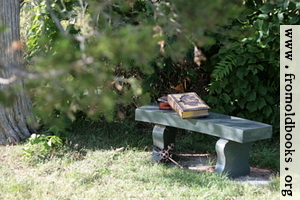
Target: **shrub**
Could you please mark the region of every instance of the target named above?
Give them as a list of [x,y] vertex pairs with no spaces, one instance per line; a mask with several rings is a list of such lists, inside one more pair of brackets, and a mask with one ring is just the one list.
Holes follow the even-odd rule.
[[49,159],[54,155],[56,150],[60,148],[63,144],[63,142],[61,138],[55,135],[46,135],[32,134],[30,138],[28,140],[23,149],[23,157],[28,159],[32,161],[43,161]]
[[298,10],[299,4],[292,2],[278,2],[274,3],[255,0],[246,1],[246,9],[239,18],[232,20],[228,26],[221,27],[217,33],[206,33],[216,39],[216,44],[206,48],[206,52],[211,56],[207,64],[206,68],[212,68],[212,75],[213,79],[208,88],[209,95],[206,100],[210,104],[214,111],[234,115],[241,117],[272,124],[276,133],[279,131],[279,81],[280,71],[279,62],[280,30],[279,25],[288,24],[299,24],[299,14]]

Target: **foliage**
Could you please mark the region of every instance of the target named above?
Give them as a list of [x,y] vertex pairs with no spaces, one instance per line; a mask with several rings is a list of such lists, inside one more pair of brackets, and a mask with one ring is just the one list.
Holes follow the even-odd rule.
[[207,33],[216,39],[216,44],[205,49],[210,55],[208,66],[214,66],[212,73],[213,79],[209,88],[209,96],[207,101],[215,111],[272,124],[274,126],[275,132],[279,131],[279,50],[279,25],[286,24],[299,24],[299,3],[291,2],[287,1],[283,2],[275,2],[269,1],[264,3],[259,0],[250,0],[246,2],[246,9],[238,19],[232,19],[231,23],[226,26],[220,27],[217,33]]
[[[132,75],[116,77],[118,68],[130,69],[137,66],[145,71],[151,71],[151,68],[145,67],[149,61],[157,55],[157,38],[152,37],[154,33],[152,24],[146,23],[141,26],[135,25],[133,21],[140,17],[135,4],[127,2],[119,4],[116,0],[111,3],[101,2],[97,3],[93,1],[88,2],[82,1],[54,1],[50,6],[47,0],[36,2],[33,8],[24,6],[24,10],[32,11],[32,23],[26,34],[28,39],[27,43],[28,53],[26,58],[31,61],[29,68],[34,75],[32,80],[27,81],[28,88],[33,88],[32,93],[34,100],[36,113],[45,121],[50,114],[56,119],[61,116],[66,116],[72,120],[76,119],[74,115],[78,110],[84,111],[91,117],[97,117],[101,113],[105,113],[107,117],[111,116],[113,108],[117,103],[126,103],[136,96],[140,95],[139,80]],[[152,12],[148,3],[137,1],[137,3],[144,4],[144,8]],[[133,15],[128,17],[124,14]],[[142,52],[139,47],[144,48]],[[128,3],[127,8],[123,7]],[[119,98],[120,93],[123,97]]]
[[42,160],[46,160],[50,158],[54,155],[54,152],[63,145],[62,139],[59,137],[55,135],[44,135],[32,134],[28,141],[24,146],[23,150],[23,154],[24,158]]
[[[143,0],[129,1],[82,1],[74,0],[62,1],[34,0],[28,0],[23,9],[26,18],[24,26],[27,49],[26,57],[29,71],[27,85],[34,101],[34,108],[42,123],[47,123],[51,115],[51,123],[61,128],[68,119],[76,120],[75,112],[82,111],[90,117],[97,119],[100,114],[104,114],[106,118],[112,120],[115,113],[124,118],[127,113],[133,113],[133,109],[123,105],[131,104],[137,106],[148,102],[150,96],[154,101],[159,96],[176,91],[176,86],[183,85],[186,91],[192,90],[200,94],[215,111],[273,124],[278,131],[279,97],[279,24],[298,24],[298,3],[251,0],[245,1],[244,7],[235,1],[206,1],[196,2],[176,1],[160,1],[156,2]],[[208,59],[199,66],[194,63],[194,46],[205,46],[202,50]],[[242,8],[244,10],[239,17],[235,18]],[[231,16],[229,24],[227,16]],[[208,92],[209,96],[203,96]],[[117,105],[118,111],[114,111]]]
[[[165,85],[159,92],[159,94],[168,92],[168,87],[176,86],[177,82],[172,81],[168,84],[170,78],[161,74],[173,74],[180,81],[190,77],[195,83],[198,78],[199,69],[193,70],[194,64],[184,65],[180,64],[182,56],[190,47],[204,43],[203,26],[213,29],[215,23],[225,23],[224,14],[231,15],[238,12],[238,3],[234,1],[230,3],[224,1],[200,3],[197,9],[191,2],[175,1],[163,1],[155,2],[143,0],[128,1],[82,1],[76,0],[60,1],[56,0],[51,2],[47,0],[29,0],[23,7],[23,14],[27,17],[24,24],[27,50],[25,57],[28,61],[29,79],[26,83],[34,100],[34,107],[37,115],[41,118],[43,123],[47,123],[48,117],[52,116],[52,124],[59,126],[63,124],[60,118],[65,117],[74,120],[76,111],[82,111],[90,117],[98,118],[99,114],[104,114],[106,118],[111,120],[116,106],[132,103],[138,105],[149,102],[149,91],[152,97],[158,95],[157,87]],[[183,5],[188,8],[190,12],[185,12]],[[212,13],[214,18],[205,19]],[[224,5],[229,8],[223,10]],[[210,13],[207,9],[214,10]]]

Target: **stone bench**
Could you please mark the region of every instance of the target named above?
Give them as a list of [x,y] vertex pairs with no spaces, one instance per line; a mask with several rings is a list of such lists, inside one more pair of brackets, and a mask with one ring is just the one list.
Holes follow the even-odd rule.
[[[155,124],[152,134],[153,138],[153,145],[161,149],[167,149],[169,144],[175,143],[176,130],[173,128],[178,128],[203,133],[221,138],[216,142],[217,162],[215,168],[215,172],[222,173],[226,173],[228,177],[237,177],[246,175],[250,173],[250,168],[248,160],[253,141],[256,141],[271,138],[272,134],[272,126],[267,124],[257,122],[240,118],[209,112],[210,116],[203,118],[183,119],[173,110],[159,110],[158,104],[154,103],[135,109],[135,120],[138,121],[147,122]],[[158,151],[154,149],[151,157],[155,160],[159,159]]]

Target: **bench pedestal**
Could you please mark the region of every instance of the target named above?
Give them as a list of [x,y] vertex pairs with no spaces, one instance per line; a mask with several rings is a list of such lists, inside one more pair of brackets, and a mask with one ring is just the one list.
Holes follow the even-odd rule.
[[[176,132],[175,128],[171,127],[167,127],[162,125],[155,125],[153,129],[152,135],[153,139],[153,145],[161,149],[167,149],[168,145],[172,143],[175,143],[175,136]],[[159,153],[158,151],[154,149],[152,155],[152,160],[157,161],[161,159],[162,158],[158,155]]]
[[242,176],[246,175],[250,173],[250,166],[248,160],[250,151],[252,146],[252,142],[244,143],[239,143],[232,141],[231,141],[224,139],[219,139],[216,144],[215,149],[216,147],[217,157],[217,162],[215,168],[215,172],[221,173],[225,173],[230,177],[235,177]]
[[[217,153],[217,161],[215,169],[215,172],[220,173],[226,173],[228,177],[236,177],[246,175],[250,173],[250,166],[248,160],[250,151],[252,146],[252,142],[244,143],[240,143],[224,139],[219,139],[216,144],[215,148]],[[153,145],[161,149],[167,149],[168,145],[175,142],[175,138],[176,132],[175,128],[162,125],[155,125],[153,129],[152,135],[153,139]],[[161,159],[158,151],[154,149],[152,155],[152,160],[157,161]]]

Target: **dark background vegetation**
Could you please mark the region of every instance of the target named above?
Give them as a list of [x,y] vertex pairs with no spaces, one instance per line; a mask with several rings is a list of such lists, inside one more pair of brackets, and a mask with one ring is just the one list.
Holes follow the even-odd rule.
[[[286,24],[299,24],[299,3],[289,2],[250,0],[242,1],[201,3],[197,1],[160,1],[156,3],[151,1],[114,1],[104,2],[90,1],[86,4],[76,0],[67,0],[63,5],[61,1],[54,1],[49,8],[46,1],[29,1],[23,5],[23,14],[26,18],[23,25],[27,45],[24,54],[28,70],[42,75],[43,79],[34,79],[27,82],[41,128],[49,137],[37,141],[46,143],[53,135],[66,141],[79,140],[82,148],[90,145],[91,140],[95,146],[105,148],[124,146],[150,150],[151,144],[151,126],[148,124],[134,122],[134,111],[136,107],[149,103],[166,94],[178,92],[178,87],[182,87],[185,92],[194,91],[211,107],[211,111],[240,117],[273,125],[273,138],[255,143],[250,158],[251,164],[271,168],[275,171],[279,171],[279,26]],[[206,153],[214,153],[213,143],[217,138],[179,130],[177,138],[178,149],[184,151],[194,151]],[[195,46],[201,51],[201,66],[194,62],[195,57],[194,52]],[[60,23],[56,24],[54,19],[58,19]]]

